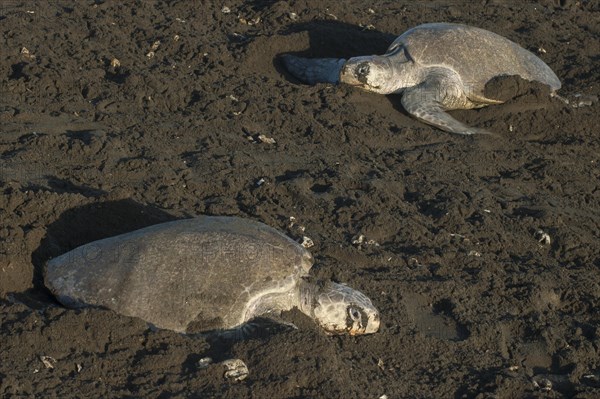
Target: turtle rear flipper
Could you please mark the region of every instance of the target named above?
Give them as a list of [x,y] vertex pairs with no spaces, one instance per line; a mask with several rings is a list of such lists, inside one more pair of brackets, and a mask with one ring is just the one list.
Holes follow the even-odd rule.
[[449,90],[449,83],[445,80],[436,79],[434,80],[427,80],[421,84],[404,90],[401,101],[404,108],[407,112],[416,118],[426,123],[448,132],[465,135],[480,134],[492,134],[484,129],[471,127],[462,123],[455,119],[445,112],[445,110],[454,108],[447,105],[463,102],[460,95]]
[[312,85],[319,83],[329,83],[338,84],[340,79],[340,73],[346,61],[345,59],[329,58],[324,58],[310,59],[286,54],[281,57],[283,63],[288,72],[300,81]]

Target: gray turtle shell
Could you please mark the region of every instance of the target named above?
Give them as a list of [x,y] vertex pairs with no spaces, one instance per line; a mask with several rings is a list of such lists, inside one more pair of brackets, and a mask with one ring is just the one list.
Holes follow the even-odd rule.
[[550,86],[552,90],[558,90],[561,86],[560,81],[550,67],[534,54],[508,39],[487,30],[459,24],[443,23],[431,23],[417,26],[405,32],[392,43],[391,48],[398,44],[403,45],[409,58],[424,66],[443,66],[455,70],[460,76],[467,93],[472,93],[476,96],[483,96],[483,91],[486,83],[496,76],[508,75],[517,75],[524,79],[531,81],[537,81]]
[[262,223],[235,217],[202,217],[173,221],[152,226],[132,232],[86,244],[49,261],[46,266],[45,284],[62,303],[70,307],[93,306],[106,307],[124,315],[138,317],[158,327],[183,332],[194,322],[194,329],[209,330],[235,327],[243,322],[245,307],[249,300],[264,291],[292,289],[301,277],[307,274],[312,265],[312,257],[306,249],[280,232]]

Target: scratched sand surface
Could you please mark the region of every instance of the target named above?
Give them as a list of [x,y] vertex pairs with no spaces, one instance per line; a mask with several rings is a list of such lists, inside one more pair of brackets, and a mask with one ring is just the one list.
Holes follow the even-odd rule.
[[[303,86],[284,73],[275,57],[287,51],[312,56],[350,56],[383,52],[394,36],[419,23],[441,21],[466,23],[495,31],[539,54],[563,81],[563,96],[600,94],[600,5],[598,1],[346,1],[314,0],[286,1],[173,2],[61,1],[40,2],[7,0],[0,7],[0,339],[0,397],[57,397],[382,398],[600,398],[600,104],[576,109],[548,97],[536,87],[524,87],[517,99],[487,109],[452,112],[458,120],[496,132],[498,137],[467,138],[440,132],[405,115],[398,98],[369,94],[347,87]],[[144,322],[96,309],[77,311],[62,308],[48,296],[41,283],[43,262],[84,243],[159,222],[198,214],[237,215],[262,221],[300,240],[304,234],[314,240],[315,275],[344,282],[367,293],[382,312],[382,328],[378,334],[364,337],[327,337],[297,311],[284,315],[300,328],[231,345],[209,345],[206,341],[166,331],[151,332]],[[243,358],[251,371],[246,381],[235,383],[223,378],[223,366],[198,367],[199,358]],[[378,244],[352,244],[359,234]],[[538,229],[550,235],[550,244],[539,242]],[[259,141],[259,134],[275,140],[274,144]]]

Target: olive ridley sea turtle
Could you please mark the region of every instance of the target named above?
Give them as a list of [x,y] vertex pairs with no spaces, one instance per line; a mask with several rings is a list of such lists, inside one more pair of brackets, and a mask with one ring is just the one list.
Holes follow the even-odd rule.
[[329,334],[367,334],[377,332],[380,324],[378,311],[364,294],[345,285],[329,281],[317,281],[307,275],[313,263],[313,257],[304,247],[278,231],[262,223],[235,217],[202,216],[195,218],[168,222],[86,244],[47,262],[44,282],[61,303],[69,307],[95,306],[108,308],[121,314],[140,318],[159,328],[188,333],[225,330],[243,332],[249,321],[256,317],[277,319],[281,311],[296,307],[315,321]]
[[348,59],[324,58],[311,59],[298,57],[289,54],[282,57],[285,67],[293,76],[308,84],[341,82],[380,94],[402,93],[401,101],[405,110],[415,118],[449,132],[463,134],[488,133],[484,130],[470,127],[447,115],[446,110],[478,108],[503,102],[484,96],[485,84],[497,76],[518,76],[526,80],[539,82],[549,86],[553,93],[561,87],[561,83],[553,71],[538,57],[511,41],[497,34],[478,28],[459,24],[443,23],[428,23],[409,29],[395,40],[384,55],[362,56]]

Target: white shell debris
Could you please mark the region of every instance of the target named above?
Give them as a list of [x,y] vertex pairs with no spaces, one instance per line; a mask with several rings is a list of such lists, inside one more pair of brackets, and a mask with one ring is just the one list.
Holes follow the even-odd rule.
[[543,245],[550,245],[551,243],[551,238],[549,234],[540,229],[538,229],[535,233],[534,235],[535,239]]
[[370,245],[379,246],[379,245],[376,241],[372,239],[367,239],[363,234],[359,234],[361,235],[355,236],[352,240],[352,244],[361,247],[359,246],[366,245]]
[[276,140],[263,134],[259,134],[258,136],[258,140],[263,143],[270,144],[275,144],[276,142]]
[[29,51],[26,47],[22,47],[20,51],[20,54],[25,58],[31,60],[35,60],[36,58],[36,56]]
[[152,44],[150,51],[145,55],[149,58],[151,58],[155,56],[155,52],[159,47],[161,43],[159,39]]
[[239,17],[238,19],[240,23],[251,26],[256,25],[260,23],[261,19],[262,18],[258,17],[251,19],[247,19],[243,17]]
[[248,376],[249,372],[247,365],[243,361],[239,359],[230,359],[222,362],[221,364],[225,366],[228,370],[224,373],[224,377],[228,379],[232,379],[235,381],[242,381]]
[[205,369],[209,367],[213,362],[213,359],[210,357],[203,357],[205,358],[201,358],[198,362],[198,367],[201,369]]
[[55,365],[57,361],[53,357],[47,356],[40,356],[40,360],[44,365],[47,369],[54,369],[54,363]]
[[[235,381],[242,381],[248,376],[249,372],[247,365],[240,359],[229,359],[217,364],[222,365],[227,369],[225,370],[224,377],[228,379],[232,379]],[[211,357],[204,357],[199,360],[197,364],[199,369],[206,369],[215,363]]]
[[303,236],[301,244],[304,248],[310,248],[314,246],[314,241],[310,238],[306,236]]
[[223,6],[221,10],[221,11],[223,14],[227,14],[231,13],[231,9],[229,7],[225,6]]
[[[250,129],[242,128],[246,138],[250,143],[255,144],[265,143],[266,144],[276,144],[276,140],[274,138],[266,136],[265,134],[259,133],[255,133]],[[239,115],[245,110],[245,106],[242,111],[238,112],[233,112],[234,115]]]

